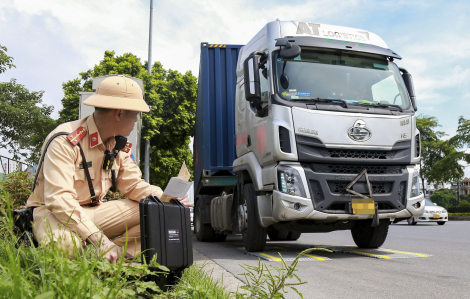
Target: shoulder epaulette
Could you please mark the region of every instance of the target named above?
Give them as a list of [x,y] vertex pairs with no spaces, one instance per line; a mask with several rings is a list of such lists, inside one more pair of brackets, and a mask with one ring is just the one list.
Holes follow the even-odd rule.
[[70,142],[72,145],[76,146],[81,139],[87,134],[87,132],[83,127],[79,127],[79,128],[67,136],[67,138]]
[[130,149],[131,151],[132,143],[127,142],[125,146],[122,150],[123,152],[128,153],[129,153]]

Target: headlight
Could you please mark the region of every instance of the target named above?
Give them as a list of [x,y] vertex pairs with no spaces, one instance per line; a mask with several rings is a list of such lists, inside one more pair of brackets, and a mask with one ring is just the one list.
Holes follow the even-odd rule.
[[446,209],[444,209],[440,212],[443,213],[448,213]]
[[424,210],[424,213],[431,213],[427,210]]
[[415,197],[419,195],[420,191],[419,180],[419,171],[416,167],[413,174],[412,182],[411,193],[411,197]]
[[299,172],[295,169],[291,167],[279,165],[278,170],[278,179],[279,191],[291,195],[306,197],[306,195],[301,178]]

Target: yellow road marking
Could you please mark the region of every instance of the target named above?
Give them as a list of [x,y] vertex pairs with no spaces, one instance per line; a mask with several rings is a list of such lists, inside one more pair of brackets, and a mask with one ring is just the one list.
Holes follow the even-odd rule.
[[358,253],[368,255],[380,257],[386,259],[392,259],[391,257],[383,255],[374,254],[366,252],[352,251],[354,253]]
[[[326,259],[321,257],[309,254],[303,254],[303,255],[316,259],[320,261],[326,261]],[[274,247],[274,248],[286,251],[288,250],[283,248],[278,247]],[[296,252],[297,255],[301,253],[300,252]]]
[[396,253],[400,253],[405,254],[414,255],[422,257],[429,257],[429,256],[422,254],[417,253],[413,253],[401,251],[392,250],[386,249],[381,249],[384,251],[392,252]]
[[281,262],[281,259],[273,256],[271,255],[270,255],[263,253],[259,253],[259,254],[267,257],[272,259],[277,262]]
[[[323,258],[318,256],[307,254],[303,254],[303,255],[316,259],[320,261],[325,261],[327,260]],[[297,254],[300,254],[300,252],[297,252]]]

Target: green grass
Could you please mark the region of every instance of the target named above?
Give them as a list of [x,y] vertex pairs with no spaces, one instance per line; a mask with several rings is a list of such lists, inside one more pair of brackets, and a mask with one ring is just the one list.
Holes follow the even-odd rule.
[[294,286],[304,283],[294,273],[301,254],[288,266],[282,258],[282,267],[268,266],[260,262],[258,266],[242,265],[247,272],[243,274],[248,282],[247,286],[240,287],[246,292],[234,292],[228,293],[224,288],[221,280],[217,280],[211,277],[211,272],[202,265],[195,264],[185,270],[179,283],[167,292],[162,292],[153,280],[147,279],[150,275],[155,273],[149,270],[149,266],[157,267],[163,271],[166,267],[158,265],[154,259],[148,264],[138,264],[134,266],[128,266],[123,258],[115,265],[110,264],[92,245],[85,248],[75,248],[75,258],[70,260],[68,252],[63,250],[53,242],[47,246],[25,248],[22,244],[19,248],[15,247],[18,237],[14,228],[9,197],[5,194],[4,205],[0,206],[0,298],[32,298],[36,299],[59,298],[199,298],[283,298],[288,289],[294,290],[303,298]]
[[450,216],[448,217],[457,216],[470,217],[470,213],[449,213],[448,215]]
[[211,271],[206,268],[206,264],[201,265],[199,264],[193,264],[192,266],[185,270],[179,283],[168,292],[158,296],[161,298],[199,298],[203,299],[208,298],[217,298],[219,299],[232,298],[236,296],[236,294],[227,293],[223,287],[222,280],[211,277]]

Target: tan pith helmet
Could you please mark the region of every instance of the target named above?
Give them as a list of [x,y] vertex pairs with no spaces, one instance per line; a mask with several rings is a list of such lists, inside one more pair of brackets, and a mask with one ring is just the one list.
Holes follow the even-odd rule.
[[82,103],[89,106],[112,109],[121,109],[135,111],[146,112],[150,111],[149,107],[144,100],[144,98],[142,90],[138,83],[133,80],[122,75],[112,76],[105,79],[101,82],[94,93]]

